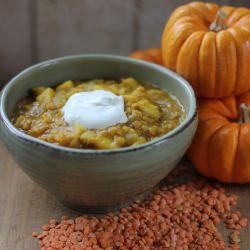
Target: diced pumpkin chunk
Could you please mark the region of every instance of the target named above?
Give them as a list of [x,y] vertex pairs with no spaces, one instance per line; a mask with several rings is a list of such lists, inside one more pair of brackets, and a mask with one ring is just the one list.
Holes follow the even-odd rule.
[[93,131],[87,130],[89,131],[84,132],[80,137],[80,139],[83,143],[88,145],[91,144],[95,144],[97,140],[97,137],[95,132]]
[[158,107],[158,106],[155,105],[149,102],[148,100],[144,99],[142,100],[141,100],[135,104],[134,103],[134,107],[138,109],[149,116],[155,119],[159,119],[161,115],[160,111]]
[[101,83],[99,84],[94,86],[93,90],[103,90],[111,92],[115,94],[117,94],[117,91],[116,91],[111,87],[103,83],[104,84]]
[[74,82],[71,80],[67,81],[66,81],[62,83],[56,87],[56,90],[66,90],[70,89],[74,87]]
[[44,105],[45,103],[45,105],[50,102],[51,102],[53,98],[55,95],[55,93],[53,89],[51,88],[47,88],[46,90],[41,93],[41,94],[36,97],[36,99],[39,103]]
[[32,89],[32,93],[33,92],[35,96],[37,96],[44,92],[46,89],[45,87],[36,87]]
[[134,79],[132,78],[126,78],[128,79],[123,79],[121,85],[122,89],[123,87],[125,91],[126,89],[126,93],[127,91],[128,93],[133,91],[134,90],[139,86],[141,85]]
[[78,124],[74,124],[73,126],[77,134],[81,134],[85,132],[87,129],[83,126],[82,125],[77,123]]
[[123,96],[126,103],[134,103],[138,101],[140,99],[136,96],[132,95],[125,95]]

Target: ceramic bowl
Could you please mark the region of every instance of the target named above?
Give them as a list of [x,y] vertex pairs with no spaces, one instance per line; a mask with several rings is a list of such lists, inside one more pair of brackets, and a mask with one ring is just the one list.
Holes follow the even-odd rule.
[[[19,74],[6,85],[1,94],[0,113],[0,135],[8,150],[22,170],[36,183],[55,196],[66,205],[72,208],[86,212],[99,213],[114,210],[125,205],[134,199],[147,193],[166,176],[181,159],[188,147],[196,130],[197,122],[196,102],[193,90],[185,80],[176,74],[165,68],[146,62],[119,56],[103,55],[78,55],[59,58],[40,63],[28,68]],[[126,77],[133,77],[145,83],[150,83],[175,95],[185,107],[186,113],[186,118],[179,126],[166,135],[139,146],[108,150],[88,150],[67,148],[48,143],[25,134],[15,128],[10,121],[10,117],[17,102],[26,96],[28,91],[33,87],[41,85],[46,86],[52,86],[69,79],[85,79],[104,78],[117,79]]]

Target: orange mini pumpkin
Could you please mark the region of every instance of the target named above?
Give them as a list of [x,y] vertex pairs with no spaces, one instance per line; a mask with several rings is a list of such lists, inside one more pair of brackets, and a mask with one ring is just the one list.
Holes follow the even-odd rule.
[[147,61],[161,65],[162,65],[162,56],[161,49],[159,48],[151,48],[147,50],[140,50],[136,51],[129,55],[129,57],[133,58]]
[[201,99],[198,101],[199,113],[199,122],[197,131],[193,141],[187,153],[193,164],[203,175],[225,182],[244,183],[250,182],[250,120],[249,116],[250,102],[250,91],[237,97],[229,97],[221,99]]
[[226,97],[232,95],[237,95],[245,92],[250,89],[250,72],[249,68],[250,60],[250,9],[244,8],[236,8],[227,6],[221,7],[216,4],[199,2],[193,2],[176,9],[171,16],[165,27],[162,38],[162,56],[164,66],[175,71],[187,79],[191,84],[198,96],[203,97]]

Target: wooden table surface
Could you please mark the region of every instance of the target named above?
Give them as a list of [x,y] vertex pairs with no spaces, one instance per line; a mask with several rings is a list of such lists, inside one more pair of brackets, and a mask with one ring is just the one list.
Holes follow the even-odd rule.
[[[71,217],[75,217],[78,213],[66,208],[57,201],[53,196],[49,194],[34,183],[23,173],[13,161],[9,154],[1,142],[0,143],[0,250],[39,250],[38,244],[37,240],[32,238],[31,235],[32,231],[40,231],[40,227],[47,222],[50,218],[54,218],[58,219],[65,214]],[[237,208],[242,212],[244,216],[250,219],[250,185],[225,185],[227,192],[235,194],[239,196],[238,206]],[[250,225],[241,233],[241,250],[250,250]],[[227,234],[225,228],[220,228],[223,235]]]

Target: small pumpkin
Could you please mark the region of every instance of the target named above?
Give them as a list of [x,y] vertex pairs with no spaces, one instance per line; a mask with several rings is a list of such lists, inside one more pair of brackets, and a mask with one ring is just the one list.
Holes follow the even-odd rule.
[[166,25],[162,37],[162,51],[163,65],[175,71],[184,77],[190,82],[198,97],[226,97],[232,95],[237,95],[245,92],[250,89],[250,72],[249,68],[250,60],[250,9],[244,8],[236,8],[228,6],[220,7],[218,4],[198,2],[194,2],[181,6],[174,11]]
[[149,48],[151,49],[144,50],[140,50],[136,51],[129,55],[129,57],[141,60],[147,61],[161,65],[162,65],[162,56],[161,49],[159,48]]
[[205,176],[217,179],[217,180],[230,183],[245,183],[250,182],[250,118],[249,114],[250,106],[250,91],[234,98],[234,96],[220,99],[201,99],[198,101],[199,113],[199,120],[197,132],[187,154],[194,166]]

